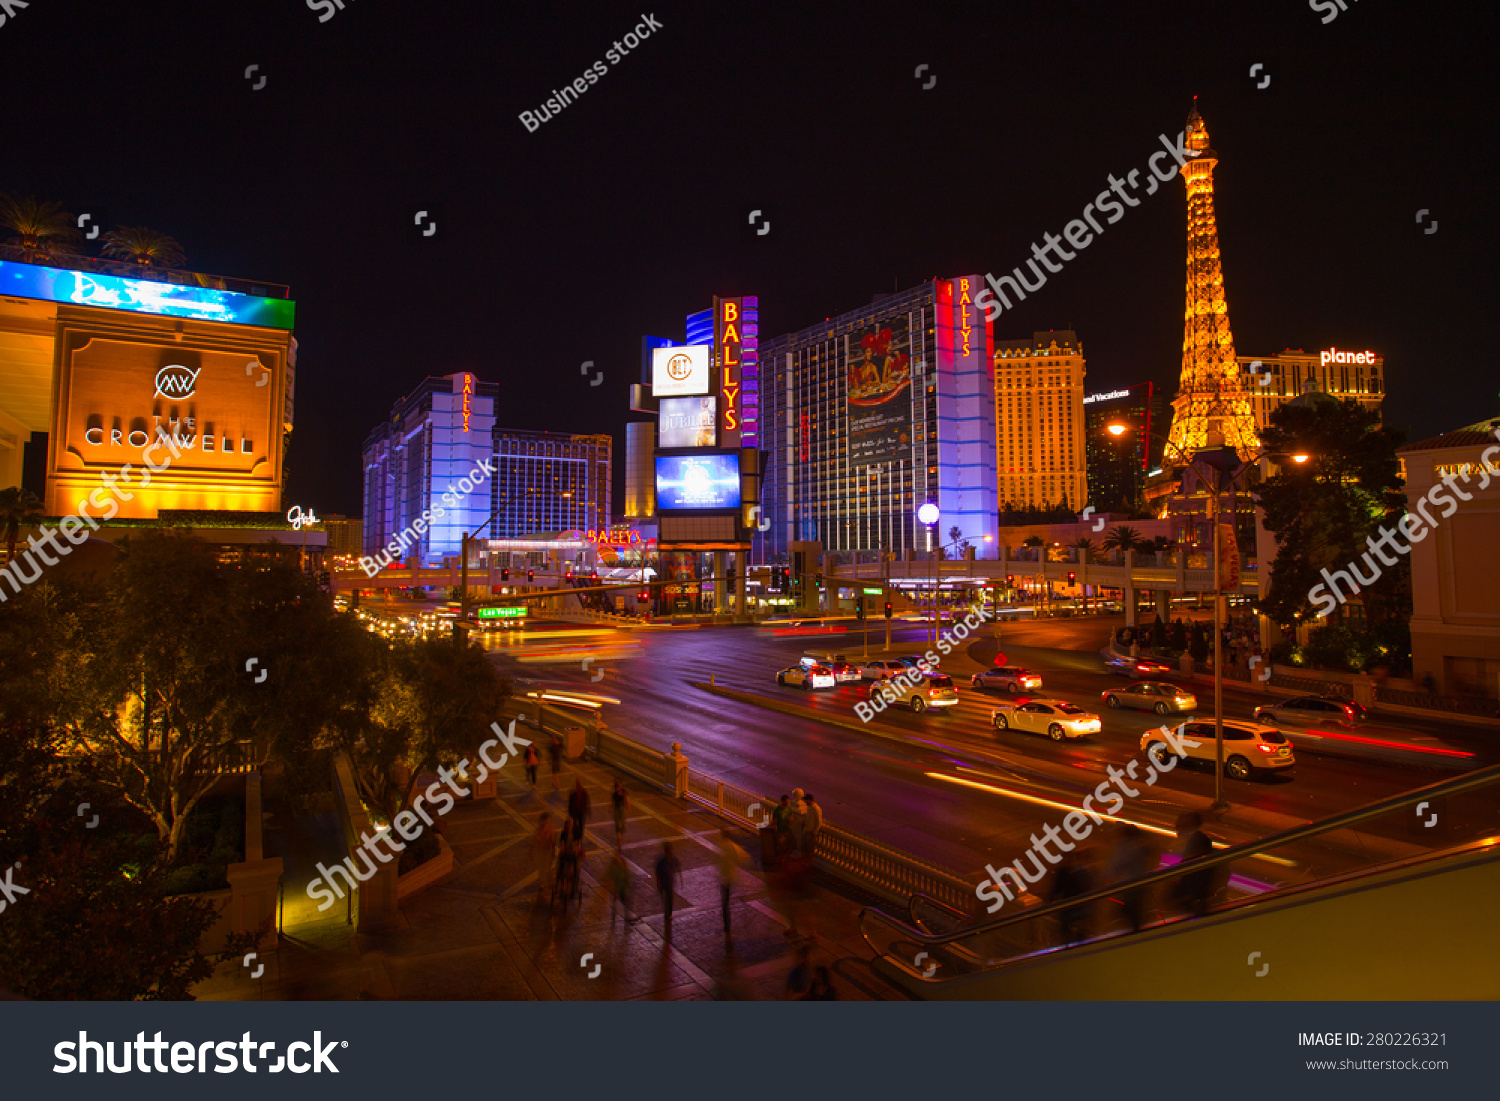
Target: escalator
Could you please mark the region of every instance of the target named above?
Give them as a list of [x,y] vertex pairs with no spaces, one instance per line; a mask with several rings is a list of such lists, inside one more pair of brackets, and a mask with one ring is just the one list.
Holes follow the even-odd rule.
[[[915,998],[943,1000],[1466,1000],[1500,997],[1500,765],[1432,785],[1290,830],[1054,904],[1011,905],[997,916],[964,914],[925,896],[913,896],[906,916],[869,906],[860,914],[860,930],[875,953],[874,970]],[[1368,861],[1319,878],[1303,871],[1321,845],[1369,855]],[[1183,878],[1211,876],[1215,892],[1206,913],[1192,917],[1178,904]],[[1118,903],[1128,890],[1147,897],[1150,917],[1139,932],[1129,931]],[[1405,855],[1391,859],[1389,845],[1374,844],[1373,828],[1389,835],[1394,825],[1412,840]],[[1073,945],[1062,944],[1060,916],[1087,915]],[[1264,883],[1266,862],[1277,868],[1279,882]]]

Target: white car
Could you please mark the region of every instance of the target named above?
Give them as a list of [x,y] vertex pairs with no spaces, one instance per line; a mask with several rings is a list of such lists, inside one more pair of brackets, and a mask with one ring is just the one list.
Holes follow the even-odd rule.
[[997,730],[1014,729],[1048,735],[1054,742],[1070,738],[1080,738],[1099,732],[1101,728],[1100,717],[1063,700],[1053,699],[1039,699],[1017,704],[999,704],[991,713],[992,724]]
[[913,687],[904,687],[886,682],[871,685],[870,696],[878,696],[892,704],[904,704],[917,714],[931,708],[943,709],[955,706],[959,703],[959,697],[951,677],[941,673],[920,673],[920,681]]
[[858,665],[846,662],[838,662],[828,666],[838,684],[849,683],[859,683],[863,681],[863,674],[861,669]]
[[[1285,771],[1296,765],[1293,750],[1286,737],[1274,727],[1252,722],[1225,720],[1223,726],[1225,773],[1234,779],[1247,780],[1256,774]],[[1188,721],[1169,733],[1160,728],[1149,731],[1141,738],[1141,749],[1158,768],[1170,767],[1171,758],[1216,763],[1215,727],[1213,722]]]
[[832,688],[836,687],[836,680],[831,670],[821,666],[806,666],[798,665],[779,671],[776,675],[776,684],[784,686],[799,686],[805,689]]
[[910,666],[903,662],[895,660],[874,660],[865,664],[862,670],[862,679],[866,681],[886,680],[898,676],[906,675],[912,671]]
[[1040,675],[1020,667],[1002,666],[988,669],[971,676],[971,685],[976,688],[987,689],[1005,689],[1013,694],[1040,689],[1043,683]]

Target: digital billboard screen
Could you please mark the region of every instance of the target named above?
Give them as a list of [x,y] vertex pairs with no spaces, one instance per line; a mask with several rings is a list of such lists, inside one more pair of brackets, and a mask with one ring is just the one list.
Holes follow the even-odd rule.
[[19,297],[184,318],[288,329],[293,328],[294,303],[289,300],[263,297],[211,288],[173,284],[22,263],[0,261],[0,293]]
[[847,376],[847,390],[850,463],[856,467],[889,462],[910,456],[912,428],[911,368],[909,318],[891,318],[886,326],[872,326],[850,337]]
[[656,491],[658,508],[665,510],[710,509],[736,509],[741,505],[739,459],[738,454],[701,454],[703,455],[656,456]]
[[658,447],[665,449],[671,448],[708,447],[716,446],[717,399],[711,395],[706,397],[672,398],[661,399],[659,409]]

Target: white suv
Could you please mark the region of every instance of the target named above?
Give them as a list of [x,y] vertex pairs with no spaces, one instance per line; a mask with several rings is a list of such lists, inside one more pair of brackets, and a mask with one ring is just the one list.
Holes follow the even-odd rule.
[[[1258,773],[1281,772],[1295,766],[1293,750],[1286,737],[1277,728],[1253,722],[1225,720],[1223,726],[1225,773],[1234,779],[1248,780]],[[1158,768],[1171,767],[1170,759],[1216,762],[1215,727],[1213,722],[1189,721],[1172,730],[1162,727],[1147,732],[1141,739],[1141,749]]]

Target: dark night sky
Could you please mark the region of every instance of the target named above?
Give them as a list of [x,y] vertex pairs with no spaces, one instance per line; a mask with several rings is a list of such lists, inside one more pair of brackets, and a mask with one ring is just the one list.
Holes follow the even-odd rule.
[[[763,337],[789,331],[931,276],[1010,270],[1102,190],[1179,132],[1195,93],[1221,159],[1216,178],[1225,278],[1237,351],[1272,354],[1287,346],[1373,348],[1388,360],[1387,419],[1419,438],[1500,412],[1500,374],[1484,334],[1495,303],[1495,98],[1488,87],[1497,9],[1492,5],[1357,0],[1326,26],[1304,0],[1110,3],[597,5],[351,0],[325,24],[302,0],[33,1],[0,25],[0,101],[6,105],[0,186],[175,235],[196,270],[289,283],[298,307],[299,367],[290,497],[321,512],[359,513],[361,440],[423,376],[467,369],[506,388],[499,419],[505,426],[614,433],[622,457],[627,384],[638,377],[640,335],[682,336],[683,317],[718,295],[758,294]],[[1132,211],[994,327],[1001,340],[1072,326],[1084,341],[1091,389],[1153,380],[1173,391],[1180,362],[1185,231],[1181,182],[1173,181]],[[517,118],[597,61],[646,11],[663,25],[575,103],[531,134]],[[744,224],[752,207],[770,212],[772,231],[757,239]],[[411,224],[418,209],[433,211],[439,231],[423,239]],[[606,372],[596,389],[579,372],[585,359]],[[1257,61],[1273,79],[1263,92],[1247,74]],[[1440,223],[1430,236],[1414,220],[1421,207]],[[243,74],[254,63],[268,82],[257,92]]]

